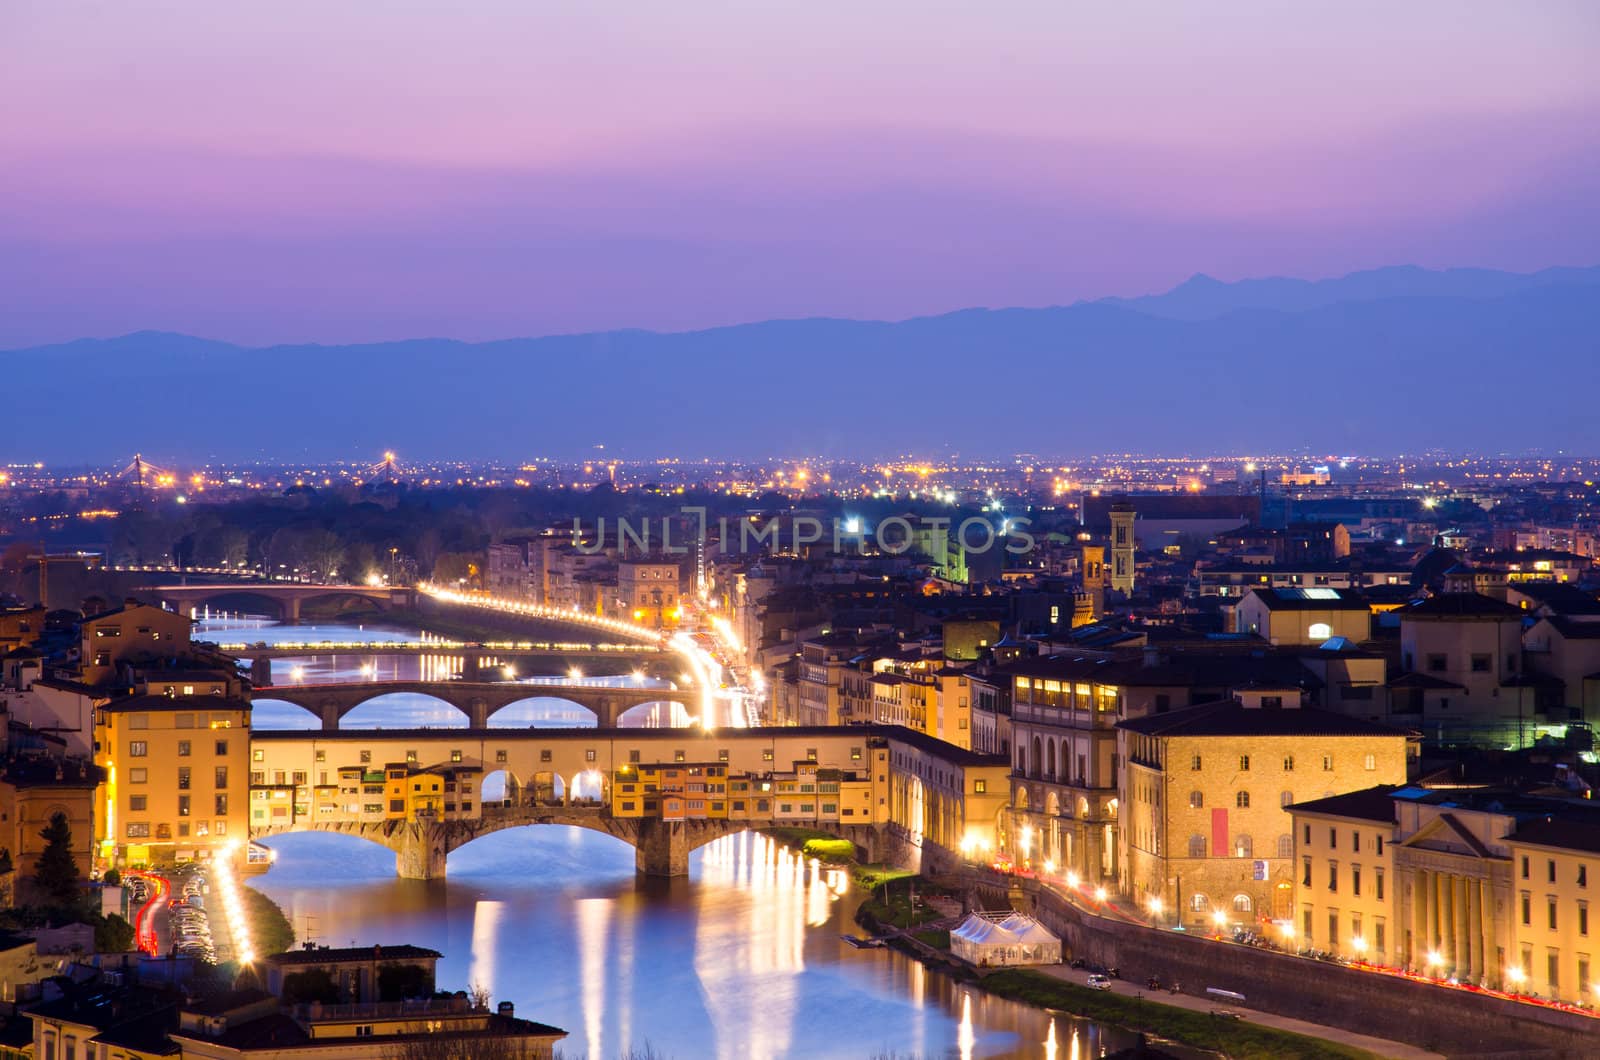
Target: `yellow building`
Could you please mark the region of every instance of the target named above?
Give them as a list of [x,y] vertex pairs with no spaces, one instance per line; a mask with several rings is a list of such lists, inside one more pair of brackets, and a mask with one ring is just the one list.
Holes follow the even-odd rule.
[[729,818],[728,799],[729,778],[727,765],[723,763],[674,763],[628,763],[617,768],[612,777],[612,816],[627,818],[657,818],[670,821],[720,819]]
[[1372,722],[1296,705],[1271,706],[1261,697],[1245,702],[1228,700],[1120,722],[1117,727],[1122,812],[1120,889],[1164,922],[1181,922],[1201,930],[1288,918],[1293,910],[1295,849],[1289,806],[1297,802],[1407,780],[1408,733]]
[[1400,901],[1394,867],[1396,812],[1393,785],[1379,785],[1361,790],[1293,804],[1287,810],[1293,821],[1295,881],[1294,916],[1286,921],[1278,940],[1331,952],[1355,960],[1393,967],[1404,963],[1405,926],[1399,915]]
[[96,797],[95,833],[100,840],[99,858],[107,865],[163,864],[212,856],[218,851],[242,847],[248,838],[248,782],[250,705],[242,699],[212,695],[174,695],[136,695],[99,706],[95,716],[95,760],[104,776]]
[[1571,1002],[1600,1003],[1600,946],[1600,923],[1592,922],[1594,898],[1600,893],[1600,819],[1588,812],[1582,821],[1553,815],[1523,819],[1507,838],[1516,893],[1510,978],[1513,988]]

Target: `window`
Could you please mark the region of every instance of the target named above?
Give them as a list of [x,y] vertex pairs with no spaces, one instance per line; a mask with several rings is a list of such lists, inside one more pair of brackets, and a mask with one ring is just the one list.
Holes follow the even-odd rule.
[[1581,888],[1586,888],[1587,884],[1587,864],[1579,864],[1577,868],[1577,874],[1576,879],[1577,885]]
[[1309,846],[1311,842],[1311,825],[1308,823],[1303,826],[1303,842]]
[[1384,839],[1380,833],[1376,838],[1376,854],[1381,857],[1383,855],[1384,847]]
[[1555,883],[1557,879],[1556,863],[1553,859],[1547,861],[1547,882],[1551,883]]
[[1377,900],[1383,901],[1385,897],[1385,877],[1383,869],[1380,868],[1375,870],[1375,877],[1374,882],[1375,896]]
[[1204,858],[1206,855],[1206,838],[1202,835],[1196,834],[1190,836],[1188,842],[1188,856],[1192,858]]
[[126,826],[126,836],[129,838],[147,838],[151,835],[150,828],[150,824],[147,822],[129,822]]
[[548,763],[552,761],[552,752],[549,748],[539,750],[539,759],[541,763]]
[[149,728],[149,713],[132,713],[128,715],[128,728],[136,730],[144,730]]
[[1203,792],[1194,789],[1189,796],[1189,804],[1191,808],[1203,808],[1204,804]]
[[1303,857],[1303,863],[1302,886],[1310,887],[1312,883],[1312,859],[1309,857]]
[[371,764],[371,752],[367,750],[363,750],[359,752],[359,762],[362,764]]
[[1250,770],[1250,760],[1249,755],[1245,755],[1241,755],[1239,761],[1239,770],[1242,772]]
[[1547,914],[1548,928],[1553,931],[1557,929],[1557,900],[1552,897],[1547,899]]
[[1520,877],[1527,880],[1530,876],[1530,859],[1526,854],[1520,858]]
[[1445,672],[1447,668],[1447,662],[1446,655],[1441,653],[1429,653],[1426,658],[1427,671],[1436,673]]
[[463,754],[461,750],[457,749],[452,749],[450,753],[450,761],[453,763],[460,763],[463,759]]
[[180,795],[178,798],[178,815],[185,818],[191,814],[191,796],[187,795]]
[[178,756],[183,757],[189,757],[191,754],[192,746],[190,741],[186,740],[178,741]]
[[[215,767],[214,774],[214,787],[219,790],[225,790],[228,786],[228,766]],[[300,778],[303,783],[304,778],[302,774]]]
[[215,741],[215,754],[218,756],[226,756],[228,753],[229,742],[224,739]]
[[[1578,934],[1581,936],[1588,936],[1588,906],[1586,902],[1579,902],[1577,908],[1577,916]],[[1584,981],[1587,981],[1587,977],[1584,977]]]
[[1331,947],[1337,947],[1339,938],[1338,921],[1338,910],[1329,910],[1328,917],[1328,930],[1327,945]]
[[1333,771],[1334,765],[1332,755],[1322,755],[1322,767],[1323,771]]
[[1234,856],[1242,858],[1248,858],[1252,857],[1253,847],[1252,838],[1246,834],[1242,834],[1234,837]]
[[326,763],[326,751],[320,749],[315,751],[314,758],[315,762],[320,763]]
[[982,779],[974,779],[974,794],[985,794],[987,790],[986,780]]
[[1236,808],[1248,808],[1250,804],[1250,797],[1248,791],[1241,791],[1236,794]]
[[674,763],[681,763],[686,762],[686,752],[683,750],[674,750]]
[[1250,896],[1245,894],[1237,894],[1233,900],[1233,908],[1235,912],[1249,914],[1253,909],[1253,902]]
[[143,767],[136,767],[129,770],[129,783],[134,784],[147,783],[147,769]]
[[1377,918],[1374,924],[1374,945],[1376,950],[1381,954],[1386,951],[1386,922],[1381,918]]
[[145,812],[147,809],[147,801],[148,797],[145,795],[134,795],[129,797],[129,812]]
[[1198,754],[1192,755],[1191,766],[1191,771],[1200,771],[1202,768],[1202,757]]
[[1526,926],[1531,926],[1531,895],[1527,892],[1522,892],[1520,899],[1521,923]]
[[1328,891],[1337,893],[1338,888],[1338,869],[1337,862],[1330,861],[1328,867]]
[[1352,829],[1352,852],[1359,853],[1361,848],[1360,835],[1359,831]]
[[1208,912],[1210,908],[1209,897],[1202,893],[1194,893],[1190,899],[1190,910],[1196,913],[1203,913]]
[[1472,654],[1470,658],[1470,667],[1472,672],[1481,673],[1486,673],[1490,671],[1491,665],[1491,657],[1487,654]]
[[1290,755],[1285,755],[1283,761],[1283,769],[1287,772],[1294,772],[1294,757],[1291,753]]
[[592,762],[596,761],[596,752],[593,748],[585,750],[585,761]]
[[1366,771],[1374,771],[1376,768],[1376,755],[1368,752],[1364,757],[1363,766]]
[[1547,955],[1547,981],[1553,993],[1558,986],[1559,952],[1551,949]]
[[178,791],[189,791],[189,766],[178,766]]
[[131,741],[129,744],[129,757],[145,757],[148,753],[148,746],[146,741]]
[[[258,748],[253,750],[252,755],[252,762],[264,762],[264,750]],[[318,752],[319,756],[320,756],[324,753],[322,752]],[[318,761],[323,760],[319,757]]]
[[1358,865],[1352,865],[1351,870],[1351,891],[1353,895],[1359,897],[1361,894],[1361,867]]

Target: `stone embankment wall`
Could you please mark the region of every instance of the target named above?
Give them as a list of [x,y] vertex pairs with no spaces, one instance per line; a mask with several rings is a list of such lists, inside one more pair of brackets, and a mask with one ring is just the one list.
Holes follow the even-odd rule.
[[1014,905],[1032,913],[1063,938],[1065,953],[1120,970],[1121,978],[1138,983],[1153,975],[1182,984],[1185,993],[1200,994],[1212,987],[1237,992],[1249,999],[1245,1007],[1411,1043],[1452,1056],[1470,1057],[1505,1056],[1567,1058],[1600,1057],[1600,1019],[1450,989],[1330,963],[1314,962],[1285,953],[1221,942],[1178,932],[1152,929],[1090,914],[1034,881],[968,873],[959,878],[972,903],[992,908]]

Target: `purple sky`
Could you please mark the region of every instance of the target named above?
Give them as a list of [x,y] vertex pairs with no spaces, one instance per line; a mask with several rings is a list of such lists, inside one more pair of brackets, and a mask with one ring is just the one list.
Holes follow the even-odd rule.
[[1192,274],[1325,276],[1389,263],[1522,269],[1600,262],[1600,5],[1592,0],[1476,3],[1462,0],[1171,3],[927,0],[699,0],[621,6],[586,0],[477,0],[473,3],[163,0],[134,4],[54,1],[0,5],[0,348],[154,327],[244,342],[373,340],[434,334],[470,339],[631,326],[677,329],[780,316],[900,317],[975,305],[1034,305],[1164,289]]

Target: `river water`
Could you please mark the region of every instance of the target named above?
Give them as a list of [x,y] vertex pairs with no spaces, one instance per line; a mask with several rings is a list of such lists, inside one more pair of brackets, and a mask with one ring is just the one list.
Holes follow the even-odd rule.
[[[1132,1034],[986,996],[891,950],[858,950],[842,942],[861,897],[846,873],[815,864],[754,832],[714,841],[692,855],[688,879],[664,881],[636,877],[632,848],[605,835],[559,825],[494,832],[451,854],[446,881],[397,880],[392,852],[356,838],[319,833],[290,834],[269,840],[278,857],[269,871],[251,882],[280,903],[300,938],[335,946],[412,944],[440,950],[439,985],[446,990],[481,985],[498,1001],[514,1001],[517,1015],[566,1029],[562,1057],[607,1060],[649,1044],[660,1057],[730,1059],[782,1057],[851,1058],[1016,1057],[1082,1060],[1132,1044]],[[257,619],[245,638],[205,625],[198,632],[220,641],[416,639],[416,632],[330,627],[276,627]],[[299,666],[308,681],[364,663],[343,658],[275,661],[275,668]],[[257,724],[272,718],[263,702],[254,709]]]

